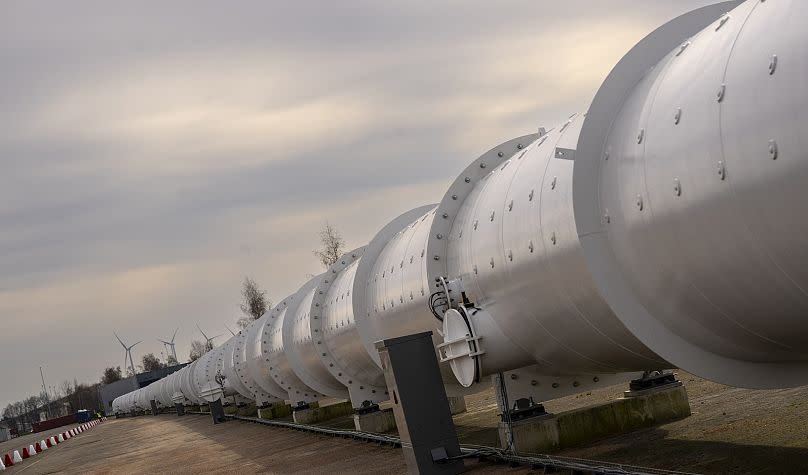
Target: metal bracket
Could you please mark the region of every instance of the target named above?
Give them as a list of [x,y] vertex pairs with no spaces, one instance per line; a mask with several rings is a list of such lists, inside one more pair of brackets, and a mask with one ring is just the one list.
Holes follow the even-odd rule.
[[[543,404],[535,402],[532,397],[527,398],[521,398],[517,399],[509,410],[509,414],[511,421],[515,421],[548,415]],[[503,422],[507,419],[505,414],[500,414]]]
[[558,159],[575,160],[575,156],[576,150],[567,148],[557,147],[555,150],[555,158]]
[[629,384],[629,390],[624,392],[624,397],[634,397],[658,391],[680,386],[682,385],[681,381],[677,380],[675,373],[671,370],[664,370],[660,371],[645,371],[640,378],[631,380]]
[[[479,342],[483,337],[466,335],[465,337],[461,337],[446,341],[438,345],[437,347],[440,352],[440,362],[445,363],[463,357],[475,357],[485,354],[485,350],[479,349],[474,351],[474,347],[480,348]],[[461,342],[467,343],[465,346],[454,345]],[[459,348],[462,350],[456,354],[455,351],[446,351],[449,350],[455,350]]]

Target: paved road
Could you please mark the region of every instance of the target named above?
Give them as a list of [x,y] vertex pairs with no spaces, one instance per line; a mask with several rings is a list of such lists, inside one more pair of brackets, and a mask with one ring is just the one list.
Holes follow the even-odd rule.
[[[366,473],[393,474],[406,472],[401,451],[365,443],[234,421],[213,427],[208,416],[163,416],[109,421],[4,473],[211,473]],[[693,415],[683,420],[648,429],[604,439],[579,448],[565,450],[561,455],[709,474],[740,473],[770,474],[808,473],[808,387],[774,391],[743,390],[717,385],[683,373],[682,378],[690,395]],[[464,443],[496,444],[496,405],[492,391],[468,397],[469,412],[456,417],[455,422]],[[546,406],[552,413],[604,402],[619,395],[623,387],[611,387],[548,402]],[[40,436],[28,436],[0,444],[0,449],[19,448]],[[503,466],[469,465],[476,472],[504,471]]]
[[[290,430],[234,421],[214,426],[208,416],[187,415],[181,418],[170,415],[160,415],[116,420],[112,419],[52,449],[6,471],[8,475],[61,473],[74,474],[120,474],[163,473],[189,474],[208,473],[236,473],[240,475],[261,473],[372,474],[401,474],[407,472],[400,449],[386,448],[363,442],[328,437]],[[474,465],[475,472],[492,472],[505,467]]]
[[35,434],[28,434],[0,443],[0,459],[7,453],[13,453],[14,450],[19,450],[21,455],[23,447],[27,447],[30,445],[34,445],[38,442],[51,436],[58,436],[59,433],[64,432],[70,429],[76,428],[79,424],[72,424]]

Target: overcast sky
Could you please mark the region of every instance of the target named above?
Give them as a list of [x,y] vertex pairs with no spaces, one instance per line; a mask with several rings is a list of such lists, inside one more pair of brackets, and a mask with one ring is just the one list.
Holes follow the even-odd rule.
[[49,387],[66,379],[96,382],[105,366],[123,365],[123,352],[112,331],[130,342],[145,340],[134,351],[135,358],[163,351],[156,337],[169,337],[178,325],[177,356],[186,361],[197,321],[209,333],[222,334],[239,316],[240,283],[245,275],[253,276],[276,301],[297,290],[308,274],[320,271],[312,252],[326,218],[342,232],[350,247],[363,245],[389,220],[408,209],[439,200],[449,182],[477,155],[510,138],[554,125],[571,114],[584,111],[605,75],[632,45],[660,24],[709,0],[651,1],[646,0],[318,2],[121,2],[93,1],[51,2],[0,1],[0,406],[41,390],[39,366],[44,366]]

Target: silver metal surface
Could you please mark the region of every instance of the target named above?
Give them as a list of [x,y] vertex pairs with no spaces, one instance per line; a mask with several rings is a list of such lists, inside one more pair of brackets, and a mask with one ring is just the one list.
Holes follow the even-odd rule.
[[[359,322],[358,327],[367,347],[378,341],[432,330],[435,347],[443,341],[440,336],[441,322],[433,316],[428,306],[431,286],[427,276],[427,265],[439,256],[428,254],[427,243],[432,232],[434,236],[433,221],[444,216],[436,217],[435,206],[429,211],[413,219],[409,214],[404,215],[412,220],[406,223],[401,217],[394,221],[396,225],[385,229],[374,238],[360,263],[354,286],[354,305],[361,298],[364,313],[355,313]],[[441,369],[448,394],[452,396],[461,395],[468,391],[457,383],[448,365],[442,365]],[[379,354],[374,354],[375,348],[369,348],[368,353],[377,361]],[[362,291],[356,292],[356,285],[363,286]],[[376,244],[382,244],[380,249],[376,251]]]
[[245,357],[249,374],[252,379],[265,393],[284,401],[288,396],[287,391],[282,388],[274,379],[270,374],[269,358],[264,355],[264,347],[268,344],[268,340],[264,340],[264,335],[267,330],[267,326],[271,323],[270,316],[277,313],[286,306],[286,302],[282,301],[260,318],[249,329],[245,349],[246,352]]
[[547,401],[570,395],[591,391],[598,388],[602,388],[630,381],[641,377],[643,373],[639,372],[570,375],[562,376],[548,376],[544,367],[538,365],[534,365],[502,373],[509,400],[514,401],[520,398],[533,398],[535,402]]
[[314,297],[323,281],[332,279],[337,270],[332,269],[333,272],[327,272],[312,279],[298,291],[297,304],[292,315],[287,312],[282,329],[284,344],[284,352],[296,376],[308,387],[320,394],[337,398],[348,398],[348,389],[328,371],[322,361],[318,347],[322,347],[320,331],[316,327],[313,331],[310,322],[312,311],[319,310],[319,301],[314,308],[313,301]]
[[236,363],[235,359],[236,355],[236,347],[239,343],[241,333],[233,336],[225,345],[225,349],[222,355],[223,358],[222,369],[223,374],[227,381],[227,384],[237,393],[244,398],[254,401],[255,399],[252,391],[246,386],[238,375],[236,369]]
[[480,376],[530,365],[537,364],[549,375],[599,374],[668,366],[629,333],[599,296],[589,276],[577,237],[572,205],[572,177],[574,161],[557,157],[557,150],[573,150],[576,145],[584,116],[574,114],[567,122],[509,156],[478,181],[458,209],[448,239],[447,274],[450,279],[458,278],[469,300],[482,311],[468,317],[475,325],[485,351],[481,358]]
[[254,336],[261,324],[259,319],[252,322],[237,335],[236,342],[234,348],[234,363],[236,375],[241,381],[244,386],[251,392],[252,396],[258,407],[264,407],[269,404],[282,401],[283,400],[266,392],[258,382],[252,376],[248,362],[248,345],[250,342],[250,338]]
[[267,322],[263,330],[263,335],[261,339],[261,352],[265,362],[260,363],[266,365],[270,376],[287,394],[284,398],[292,402],[292,404],[312,402],[324,397],[324,395],[306,384],[295,371],[285,345],[283,328],[285,319],[294,319],[302,299],[315,283],[313,278],[296,293],[284,299],[284,305],[275,309],[269,313]]
[[[114,400],[115,411],[144,410],[154,399],[162,406],[200,403],[212,397],[266,404],[277,401],[308,402],[327,396],[351,399],[353,406],[388,399],[375,342],[431,330],[449,394],[480,390],[488,375],[503,373],[512,393],[520,397],[551,398],[629,378],[632,372],[676,366],[712,380],[741,387],[789,387],[808,383],[808,223],[804,216],[808,197],[808,135],[801,130],[808,119],[808,31],[803,26],[808,13],[806,2],[749,0],[725,2],[692,11],[658,28],[630,51],[605,80],[586,115],[573,115],[558,127],[510,140],[475,159],[452,183],[439,204],[417,208],[391,221],[363,248],[353,251],[228,341],[167,378]],[[428,308],[433,293],[440,308]]]
[[[403,298],[404,292],[403,286],[395,296],[392,287],[390,296],[383,295],[386,289],[378,287],[380,277],[383,283],[393,281],[393,277],[388,278],[388,266],[392,265],[392,272],[395,273],[395,265],[388,264],[385,257],[390,255],[389,244],[394,240],[400,241],[399,236],[419,222],[428,218],[435,205],[429,205],[414,209],[396,218],[380,230],[367,246],[357,269],[352,291],[352,299],[357,327],[368,355],[373,359],[378,369],[373,381],[380,381],[379,377],[383,378],[380,359],[375,348],[375,342],[395,335],[386,335],[382,324],[390,319],[379,318],[379,311],[386,312],[388,307],[387,300],[391,298],[394,305],[396,298]],[[405,261],[407,265],[407,276],[411,281],[407,283],[412,287],[407,292],[408,301],[407,307],[412,309],[417,297],[422,307],[416,311],[420,317],[424,312],[429,313],[425,306],[428,286],[422,282],[426,277],[414,275],[414,269],[418,267],[423,268],[427,249],[423,246],[408,253],[404,248],[398,261]],[[428,226],[421,226],[421,235],[425,238]],[[391,331],[407,331],[406,327]],[[378,262],[384,260],[384,270]],[[404,327],[412,322],[400,322]],[[393,313],[400,314],[402,308],[400,304],[399,311]],[[403,266],[398,275],[403,275]],[[409,300],[409,292],[414,294]]]
[[353,407],[359,407],[366,401],[377,403],[388,399],[387,390],[378,367],[366,351],[354,319],[352,291],[357,269],[365,249],[361,248],[346,254],[326,272],[326,277],[322,279],[312,299],[312,316],[310,323],[312,334],[320,335],[316,342],[322,363],[328,372],[347,388]]
[[[808,35],[803,25],[808,9],[806,3],[747,1],[703,8],[673,21],[648,37],[620,62],[595,98],[582,134],[575,171],[575,209],[579,232],[597,288],[629,330],[656,352],[678,366],[712,380],[738,386],[769,388],[808,383],[808,266],[808,251],[803,238],[808,231],[805,215],[808,141],[797,125],[805,122]],[[625,139],[639,126],[646,128],[647,140],[640,146]],[[640,213],[631,204],[637,194],[643,196],[646,208]],[[689,36],[690,47],[677,56],[675,46]],[[679,124],[668,119],[677,108],[683,110]],[[607,224],[595,218],[598,214],[611,216]],[[728,17],[716,13],[734,7]],[[608,163],[597,158],[609,152]]]

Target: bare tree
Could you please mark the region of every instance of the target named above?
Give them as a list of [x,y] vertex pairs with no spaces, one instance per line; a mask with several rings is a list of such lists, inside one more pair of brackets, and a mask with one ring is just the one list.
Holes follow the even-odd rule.
[[326,222],[325,226],[320,232],[320,239],[322,248],[313,251],[314,255],[319,259],[326,269],[335,264],[344,252],[345,241],[337,230],[330,223]]
[[266,291],[262,290],[258,284],[254,280],[249,277],[245,277],[242,287],[242,302],[240,307],[245,317],[237,319],[237,325],[242,329],[246,328],[251,322],[260,318],[272,305],[271,300],[267,298]]
[[210,344],[199,340],[195,340],[191,342],[191,348],[189,356],[191,362],[196,360],[212,349]]
[[64,396],[64,397],[68,397],[72,395],[75,391],[73,384],[70,381],[66,380],[61,383],[61,384],[59,388]]

